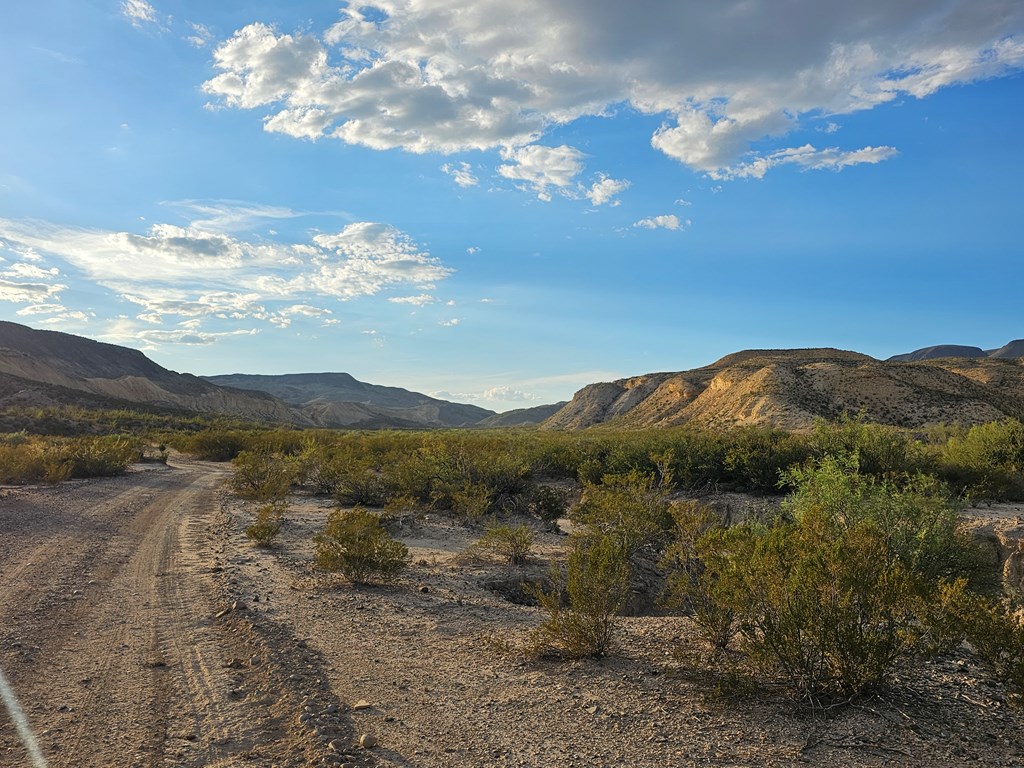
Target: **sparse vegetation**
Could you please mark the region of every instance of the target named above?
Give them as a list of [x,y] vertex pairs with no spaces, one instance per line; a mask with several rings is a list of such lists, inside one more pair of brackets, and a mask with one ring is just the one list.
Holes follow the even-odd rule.
[[130,464],[141,460],[144,450],[144,443],[136,437],[120,435],[68,438],[44,438],[17,432],[0,437],[0,483],[13,484],[42,482],[55,483],[70,479],[121,475]]
[[298,475],[298,469],[294,462],[286,460],[279,456],[260,451],[241,451],[233,461],[235,471],[231,481],[232,489],[243,498],[270,502],[283,500]]
[[245,535],[258,546],[267,547],[271,546],[281,528],[285,509],[283,504],[277,503],[269,503],[259,508],[256,513],[254,522],[245,529]]
[[977,577],[979,557],[971,541],[957,532],[957,517],[941,487],[929,478],[917,477],[898,486],[860,473],[856,454],[839,457],[828,456],[811,467],[792,470],[787,479],[796,489],[783,508],[785,515],[772,524],[755,523],[724,528],[707,521],[707,514],[676,522],[682,534],[673,551],[678,570],[672,584],[676,601],[689,603],[702,634],[720,649],[726,646],[735,631],[743,654],[762,672],[782,675],[794,689],[807,696],[860,694],[885,684],[897,662],[922,658],[942,645],[947,624],[936,609],[948,584]]
[[522,523],[515,526],[494,521],[486,527],[484,534],[472,547],[472,551],[496,556],[513,565],[518,565],[527,561],[535,539],[535,534],[530,527]]
[[[610,651],[615,618],[623,605],[628,591],[630,570],[627,555],[620,541],[610,535],[571,536],[564,579],[555,566],[552,579],[554,586],[547,590],[540,588],[533,590],[547,618],[535,631],[531,645],[536,655],[554,655],[566,658],[580,658],[602,656]],[[563,588],[568,602],[563,602]]]
[[369,583],[372,579],[389,580],[405,567],[408,555],[405,545],[391,538],[376,515],[364,509],[357,507],[351,510],[336,510],[330,514],[325,530],[315,537],[316,565],[327,572],[339,572],[352,583],[357,585]]

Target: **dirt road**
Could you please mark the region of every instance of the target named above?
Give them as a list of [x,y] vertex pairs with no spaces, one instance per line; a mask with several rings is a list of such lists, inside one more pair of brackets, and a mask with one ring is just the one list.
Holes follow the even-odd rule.
[[[66,483],[56,487],[0,490],[0,668],[6,673],[50,766],[141,766],[306,765],[314,744],[299,730],[297,716],[323,686],[303,654],[283,654],[273,649],[288,646],[287,638],[272,639],[255,627],[244,606],[218,617],[230,605],[231,583],[221,564],[222,484],[227,470],[212,464],[183,463],[177,466],[142,469],[120,478]],[[12,721],[0,707],[0,766],[32,765]]]

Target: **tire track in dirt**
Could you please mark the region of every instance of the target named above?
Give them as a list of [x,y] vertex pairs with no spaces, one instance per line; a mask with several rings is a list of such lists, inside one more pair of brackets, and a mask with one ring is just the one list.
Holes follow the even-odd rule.
[[[324,757],[323,737],[300,728],[298,717],[322,677],[314,661],[292,652],[294,639],[263,615],[242,608],[217,617],[233,598],[232,578],[217,564],[225,467],[184,462],[180,468],[135,473],[128,477],[19,492],[14,504],[0,507],[0,538],[14,532],[0,556],[0,666],[8,670],[51,766],[83,768],[178,766],[305,766]],[[27,757],[11,723],[0,717],[0,765],[21,765]]]

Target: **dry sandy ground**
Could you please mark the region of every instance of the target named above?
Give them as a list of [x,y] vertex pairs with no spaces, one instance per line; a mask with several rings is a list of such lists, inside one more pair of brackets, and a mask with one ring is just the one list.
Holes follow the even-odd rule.
[[[392,586],[354,588],[312,571],[311,540],[332,507],[327,501],[293,498],[280,538],[272,550],[255,549],[242,535],[256,508],[223,492],[224,466],[177,461],[172,468],[141,469],[121,478],[68,483],[54,488],[0,489],[0,660],[51,766],[299,766],[329,764],[368,766],[1024,766],[1023,714],[1007,706],[1004,692],[963,659],[945,659],[902,678],[889,694],[825,713],[809,711],[772,690],[729,701],[707,695],[709,680],[675,658],[689,633],[685,619],[674,617],[623,618],[615,657],[589,662],[528,661],[512,651],[541,620],[536,608],[512,604],[486,586],[545,572],[544,560],[559,551],[565,539],[551,533],[539,536],[534,563],[523,570],[461,555],[478,534],[439,515],[410,521],[397,533],[411,550],[411,566]],[[0,711],[0,767],[31,765],[13,723]],[[360,749],[357,739],[367,732],[379,741],[374,749]]]

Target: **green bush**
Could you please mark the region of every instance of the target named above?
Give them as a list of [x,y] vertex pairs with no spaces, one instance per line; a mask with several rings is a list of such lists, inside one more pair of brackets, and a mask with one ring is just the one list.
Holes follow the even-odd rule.
[[525,524],[514,526],[492,522],[486,529],[484,535],[470,548],[475,552],[489,553],[501,558],[514,565],[522,564],[527,561],[535,538],[533,530]]
[[[627,555],[619,540],[609,535],[571,536],[565,579],[554,566],[552,580],[554,586],[549,591],[537,587],[533,591],[547,617],[533,634],[532,647],[536,654],[575,658],[603,656],[610,650],[615,618],[625,602],[629,587],[630,569]],[[569,603],[563,605],[563,586]]]
[[532,512],[544,522],[553,523],[566,515],[568,504],[568,493],[558,488],[545,485],[537,485],[532,488],[530,499],[530,507]]
[[0,483],[60,482],[69,479],[110,476],[121,474],[133,463],[141,460],[144,448],[142,441],[132,436],[114,435],[89,437],[57,438],[27,437],[17,433],[0,444]]
[[793,688],[805,695],[834,694],[846,696],[862,693],[884,684],[897,663],[925,656],[936,648],[939,631],[934,622],[943,583],[972,574],[977,561],[970,541],[957,533],[956,514],[935,482],[923,478],[899,486],[860,474],[854,455],[839,459],[828,456],[813,467],[791,470],[788,479],[797,489],[784,505],[785,515],[768,527],[754,522],[724,530],[712,526],[689,544],[684,540],[675,554],[684,565],[674,579],[678,597],[689,599],[706,615],[704,633],[724,641],[734,620],[742,649],[758,669],[780,673]]
[[582,501],[570,512],[572,520],[602,534],[614,537],[620,544],[627,557],[631,557],[644,546],[664,536],[671,528],[672,523],[666,491],[660,484],[653,473],[647,474],[635,471],[623,474],[605,475],[600,484],[586,484]]
[[1024,424],[1014,418],[1003,421],[973,426],[964,436],[950,438],[943,448],[940,459],[941,472],[949,481],[962,488],[969,497],[1002,500],[1015,500],[1024,499]]
[[1016,704],[1024,703],[1024,621],[1021,614],[1005,601],[975,594],[967,591],[962,582],[945,584],[941,596],[941,608],[945,613],[947,635],[954,641],[966,639],[974,655],[994,678],[1008,685]]
[[269,503],[257,510],[254,522],[245,529],[245,535],[257,545],[267,547],[271,545],[281,529],[284,512],[284,506],[277,503]]
[[384,580],[392,578],[405,567],[408,555],[405,545],[391,538],[377,516],[357,506],[350,511],[336,510],[330,514],[324,531],[314,537],[316,563],[319,568],[331,572],[340,572],[354,584],[366,584],[373,578]]
[[172,444],[181,451],[202,460],[217,461],[231,461],[247,448],[249,440],[242,432],[217,429],[207,429],[187,437],[180,437],[172,440]]
[[472,521],[479,521],[490,511],[492,504],[492,491],[488,486],[478,483],[467,482],[458,489],[446,491],[447,504],[454,512],[465,520]]
[[265,501],[280,501],[286,497],[297,475],[297,468],[295,463],[280,456],[260,451],[242,451],[234,460],[234,473],[231,480],[231,486],[235,493],[243,498]]
[[671,508],[674,525],[672,544],[667,548],[662,559],[662,565],[669,573],[664,600],[667,606],[682,609],[690,614],[699,636],[709,644],[716,654],[728,648],[737,630],[735,601],[724,597],[723,573],[733,567],[728,542],[729,534],[718,514],[708,507],[696,501],[674,503]]
[[845,414],[836,421],[816,420],[810,442],[811,451],[819,460],[827,457],[854,456],[860,473],[879,477],[892,477],[916,473],[924,469],[924,458],[921,448],[906,431],[892,426],[868,423],[863,413],[855,417]]
[[741,488],[761,493],[778,493],[783,472],[793,466],[801,464],[809,458],[811,451],[806,438],[777,429],[766,427],[749,427],[732,432],[724,457],[723,463],[727,479]]

